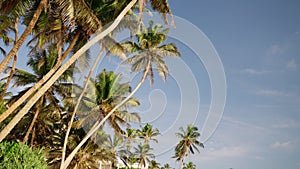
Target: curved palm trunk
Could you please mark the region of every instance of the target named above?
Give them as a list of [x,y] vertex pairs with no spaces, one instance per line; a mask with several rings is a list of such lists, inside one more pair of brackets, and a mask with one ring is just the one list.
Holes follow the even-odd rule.
[[[17,61],[18,53],[17,51],[16,54],[14,56],[13,64],[11,69],[10,74],[7,80],[5,88],[4,87],[3,92],[0,97],[0,102],[2,101],[8,88],[13,76],[15,69]],[[14,42],[15,45],[19,38],[18,35],[18,20],[20,19],[16,18],[14,26],[15,36],[15,38]]]
[[78,31],[64,54],[61,58],[47,74],[43,76],[44,77],[40,80],[32,87],[20,98],[9,107],[4,113],[0,115],[0,123],[8,117],[11,113],[15,111],[15,109],[19,107],[23,102],[45,83],[55,72],[58,69],[62,62],[68,55],[69,54],[76,43],[77,39],[79,38],[80,32],[81,31]]
[[75,155],[81,147],[103,124],[114,112],[124,104],[135,94],[145,81],[149,71],[151,63],[151,58],[149,58],[146,69],[145,70],[142,78],[135,88],[122,102],[117,105],[102,119],[100,123],[98,123],[96,122],[86,135],[73,151],[71,153],[67,158],[63,165],[63,168],[60,169],[66,169]]
[[103,46],[102,48],[94,62],[94,63],[91,68],[87,77],[87,79],[84,87],[78,99],[73,112],[71,116],[71,119],[68,125],[68,128],[65,136],[64,143],[62,151],[61,167],[61,169],[63,165],[62,165],[65,159],[67,143],[68,141],[68,137],[71,130],[75,115],[79,106],[80,102],[81,101],[84,94],[87,88],[89,80],[90,80],[91,76],[95,69],[104,51],[104,50]]
[[41,0],[38,7],[37,8],[29,24],[26,28],[24,32],[21,36],[19,40],[17,42],[13,47],[11,50],[1,63],[0,66],[0,72],[4,72],[3,71],[7,66],[10,62],[12,58],[17,52],[27,37],[32,31],[43,9],[47,2],[47,0]]
[[51,86],[63,73],[65,71],[86,51],[93,45],[114,30],[120,22],[121,20],[132,7],[136,2],[138,0],[132,0],[119,15],[113,23],[105,30],[96,36],[75,53],[64,65],[60,67],[60,68],[47,82],[27,103],[19,112],[10,122],[0,133],[0,143],[8,134],[21,119],[29,110],[34,104]]

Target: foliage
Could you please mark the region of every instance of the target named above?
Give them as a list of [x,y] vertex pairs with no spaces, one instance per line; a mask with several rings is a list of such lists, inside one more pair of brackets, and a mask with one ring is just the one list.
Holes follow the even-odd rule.
[[0,145],[0,164],[1,168],[6,169],[13,169],[11,168],[18,169],[30,169],[34,168],[39,169],[46,169],[47,165],[44,159],[44,155],[42,150],[41,149],[37,149],[32,151],[27,145],[24,145],[20,143],[12,142],[1,142]]

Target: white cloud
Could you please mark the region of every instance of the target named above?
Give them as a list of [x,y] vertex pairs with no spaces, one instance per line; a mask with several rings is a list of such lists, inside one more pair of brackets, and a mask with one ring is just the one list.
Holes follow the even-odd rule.
[[268,73],[270,71],[263,70],[259,70],[261,71],[257,70],[248,68],[246,69],[244,69],[240,72],[253,75],[260,75]]
[[295,60],[296,59],[290,59],[292,60],[288,61],[287,66],[286,64],[287,69],[292,70],[296,70],[298,66],[298,65]]

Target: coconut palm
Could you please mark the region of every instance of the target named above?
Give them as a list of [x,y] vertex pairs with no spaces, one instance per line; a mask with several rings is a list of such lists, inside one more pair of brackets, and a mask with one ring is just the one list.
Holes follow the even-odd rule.
[[[119,103],[125,98],[125,95],[129,93],[131,89],[128,83],[120,83],[121,78],[121,74],[116,74],[112,71],[108,72],[104,69],[101,73],[97,75],[96,79],[92,82],[94,85],[93,91],[88,91],[85,97],[89,99],[84,99],[81,105],[82,109],[87,111],[77,113],[80,119],[81,123],[82,122],[86,125],[93,124],[97,121],[102,119]],[[139,106],[140,103],[134,98],[130,98],[125,105],[116,110],[113,114],[108,120],[108,124],[113,128],[116,133],[123,134],[125,133],[122,128],[121,125],[125,126],[129,126],[129,122],[140,122],[140,118],[138,114],[134,112],[130,114],[127,110],[127,108]],[[99,107],[96,110],[95,107]],[[93,100],[95,101],[93,104]]]
[[154,150],[147,144],[138,144],[138,146],[133,149],[135,149],[134,156],[138,159],[139,165],[139,167],[145,167],[147,166],[147,162],[150,162],[150,159],[148,158],[153,158],[155,157],[154,154],[150,153],[151,150]]
[[200,152],[201,151],[197,148],[200,147],[204,148],[204,144],[199,141],[200,134],[197,127],[190,124],[190,125],[187,126],[186,130],[183,129],[183,127],[180,127],[180,132],[176,133],[176,136],[179,137],[180,140],[178,144],[176,145],[175,150],[175,156],[172,157],[175,158],[179,161],[181,162],[180,167],[180,169],[183,167],[184,159],[186,156],[190,156],[190,151],[193,155],[195,149],[199,154]]
[[141,130],[137,130],[137,134],[139,137],[140,138],[144,140],[145,144],[149,144],[149,142],[150,140],[155,142],[158,143],[158,140],[153,137],[155,137],[159,135],[160,135],[159,130],[156,128],[153,129],[152,125],[151,125],[147,123],[146,125],[141,128]]

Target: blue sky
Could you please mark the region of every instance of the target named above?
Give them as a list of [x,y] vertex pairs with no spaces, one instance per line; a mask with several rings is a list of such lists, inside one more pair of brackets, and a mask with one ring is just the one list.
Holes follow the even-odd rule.
[[[227,83],[227,97],[223,117],[217,129],[209,139],[205,142],[205,146],[200,155],[195,155],[190,158],[199,168],[212,169],[227,169],[231,167],[235,169],[248,169],[252,168],[279,169],[283,168],[300,169],[300,136],[298,132],[300,128],[300,12],[300,0],[265,0],[261,1],[229,0],[225,1],[209,0],[195,0],[193,1],[169,1],[174,15],[186,20],[203,32],[214,46],[223,64]],[[174,134],[180,126],[184,126],[192,122],[202,131],[209,110],[210,102],[212,98],[210,79],[204,65],[191,47],[180,39],[170,38],[170,41],[175,41],[182,54],[182,59],[172,60],[167,61],[171,69],[170,76],[164,84],[160,78],[155,78],[155,83],[151,88],[147,82],[135,96],[143,103],[137,110],[142,114],[143,123],[148,122],[159,128],[162,133],[158,145],[152,144],[156,148],[157,160],[162,164],[168,162],[175,166],[174,159],[169,158],[173,153],[173,146],[178,141]],[[121,67],[119,67],[119,60],[110,59],[109,65],[105,58],[97,70],[100,71],[107,66],[111,69],[116,69],[125,76],[129,75],[125,80],[134,77],[133,84],[138,79]],[[24,62],[21,58],[17,66],[24,67]],[[92,55],[96,55],[98,50],[96,46],[92,50]],[[188,37],[191,32],[181,32]],[[188,82],[183,84],[182,80]]]
[[[255,168],[276,169],[283,168],[296,169],[300,167],[299,159],[300,155],[300,136],[298,132],[300,128],[300,82],[299,78],[300,68],[300,2],[295,0],[288,0],[240,1],[236,0],[220,1],[213,0],[207,1],[170,1],[174,15],[181,17],[191,22],[204,32],[214,45],[223,63],[227,81],[227,99],[223,118],[215,133],[205,144],[206,148],[200,154],[192,158],[199,168],[212,169],[229,168],[229,167],[245,169]],[[200,103],[200,112],[208,107]],[[210,95],[202,95],[204,102]],[[202,119],[198,119],[197,123],[200,127]],[[198,69],[191,65],[193,70]],[[206,80],[203,78],[197,82]],[[187,63],[189,58],[185,58]],[[201,94],[201,86],[199,89]]]

